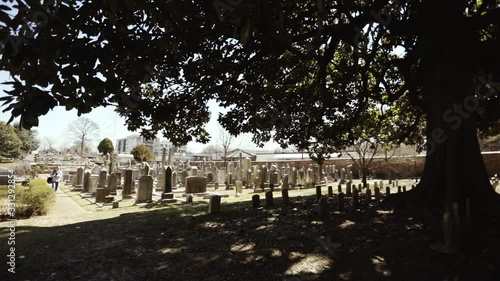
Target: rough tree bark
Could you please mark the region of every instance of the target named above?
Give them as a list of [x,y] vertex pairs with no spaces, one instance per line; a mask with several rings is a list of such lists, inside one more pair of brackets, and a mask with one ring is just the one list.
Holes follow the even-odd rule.
[[420,65],[420,72],[423,84],[424,111],[427,118],[427,126],[426,131],[428,148],[422,180],[415,191],[427,206],[438,207],[444,210],[452,210],[452,203],[459,203],[463,214],[466,198],[471,198],[473,216],[487,210],[491,210],[498,206],[499,198],[491,186],[481,154],[477,136],[477,126],[476,111],[479,105],[473,81],[476,69],[473,59],[468,60],[476,36],[466,25],[462,15],[463,7],[461,1],[428,2],[429,8],[433,9],[426,25],[428,26],[422,39],[425,56]]

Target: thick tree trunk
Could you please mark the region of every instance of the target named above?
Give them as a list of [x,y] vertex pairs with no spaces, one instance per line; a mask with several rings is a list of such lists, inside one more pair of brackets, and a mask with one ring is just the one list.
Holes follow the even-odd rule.
[[478,101],[475,97],[473,79],[475,69],[467,63],[466,58],[471,46],[468,40],[475,40],[474,35],[468,32],[460,13],[459,1],[446,3],[432,2],[429,23],[429,29],[423,36],[425,56],[421,63],[419,71],[423,82],[424,113],[427,119],[427,126],[426,130],[428,150],[422,180],[415,191],[427,206],[438,207],[451,212],[453,203],[458,203],[463,214],[466,198],[471,198],[473,215],[484,209],[491,209],[499,199],[488,179],[477,138],[476,112],[478,107]]

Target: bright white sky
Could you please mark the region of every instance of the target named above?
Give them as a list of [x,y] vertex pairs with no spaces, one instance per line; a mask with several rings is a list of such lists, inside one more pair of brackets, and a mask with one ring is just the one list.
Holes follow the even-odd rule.
[[[34,130],[37,130],[40,141],[47,137],[52,138],[55,142],[56,147],[63,145],[68,139],[66,131],[70,123],[78,118],[76,110],[66,111],[64,107],[57,107],[47,114],[39,118],[39,126]],[[124,119],[114,112],[113,107],[108,107],[104,108],[96,108],[91,112],[82,116],[89,118],[99,125],[100,129],[100,135],[98,139],[94,140],[94,147],[97,146],[98,142],[104,138],[108,138],[115,142],[115,140],[126,137],[133,134],[137,134],[140,132],[132,132],[128,131]],[[225,111],[214,101],[209,103],[209,108],[211,112],[211,118],[206,127],[212,138],[211,143],[216,144],[219,127],[217,119],[219,112]],[[237,148],[246,149],[256,149],[257,147],[251,142],[252,136],[249,134],[244,134],[235,139],[234,144]],[[201,152],[205,145],[193,142],[189,142],[188,149],[192,152]],[[6,107],[0,107],[0,121],[8,122],[10,116],[10,112],[2,112]],[[265,145],[263,149],[268,150],[274,150],[280,146],[274,142],[270,142]],[[6,81],[10,80],[6,72],[0,72],[0,84]],[[0,96],[5,96],[4,90],[9,89],[4,85],[0,85]]]

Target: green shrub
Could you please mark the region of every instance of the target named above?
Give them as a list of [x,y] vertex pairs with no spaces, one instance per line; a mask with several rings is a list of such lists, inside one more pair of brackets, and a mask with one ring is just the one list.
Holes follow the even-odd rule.
[[[31,180],[28,187],[24,187],[20,185],[16,185],[15,196],[16,218],[25,218],[37,215],[45,215],[48,211],[55,200],[55,193],[44,179],[37,179],[35,180]],[[7,187],[0,189],[0,199],[2,199],[2,203],[7,204],[7,201],[8,191]],[[7,205],[0,206],[0,220],[9,218],[7,211]]]

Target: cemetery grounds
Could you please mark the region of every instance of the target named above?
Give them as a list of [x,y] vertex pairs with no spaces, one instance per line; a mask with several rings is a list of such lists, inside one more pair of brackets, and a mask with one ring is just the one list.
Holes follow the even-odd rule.
[[[220,195],[229,194],[229,198],[222,198],[221,213],[207,215],[207,200],[196,196],[192,204],[186,204],[179,192],[177,203],[161,204],[142,204],[138,206],[125,202],[117,209],[98,206],[64,186],[57,193],[56,204],[48,216],[16,221],[16,274],[9,273],[4,261],[0,280],[114,280],[118,281],[137,280],[356,280],[364,281],[381,280],[492,280],[500,281],[500,221],[496,219],[473,223],[463,253],[456,255],[439,254],[431,250],[430,245],[443,240],[439,215],[407,209],[395,209],[381,201],[366,202],[361,195],[359,205],[355,207],[347,197],[343,211],[337,211],[336,186],[332,197],[328,197],[326,185],[322,187],[322,194],[327,197],[327,214],[319,216],[316,189],[290,190],[290,205],[284,205],[279,191],[274,191],[275,203],[273,207],[265,207],[264,193],[260,193],[261,207],[254,209],[251,203],[252,189],[244,189],[241,197],[234,197],[234,190],[217,190]],[[0,253],[8,253],[6,222],[1,222]],[[400,181],[400,185],[411,186],[415,181]],[[393,188],[390,193],[398,192]]]

